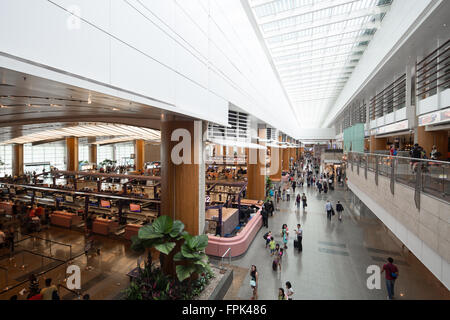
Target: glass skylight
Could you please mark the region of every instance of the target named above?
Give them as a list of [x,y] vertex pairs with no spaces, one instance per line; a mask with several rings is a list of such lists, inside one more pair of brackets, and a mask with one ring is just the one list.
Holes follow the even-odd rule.
[[388,10],[393,0],[247,0],[257,23],[262,37],[288,96],[299,117],[300,122],[307,121],[309,127],[318,127],[322,118],[337,98],[348,80],[376,31],[381,26],[380,22]]

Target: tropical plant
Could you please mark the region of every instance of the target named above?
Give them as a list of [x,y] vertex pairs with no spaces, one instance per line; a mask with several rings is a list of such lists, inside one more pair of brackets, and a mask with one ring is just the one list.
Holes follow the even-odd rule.
[[[139,231],[137,236],[132,237],[132,244],[131,248],[135,251],[140,252],[144,252],[146,249],[153,248],[160,252],[160,260],[161,268],[168,273],[171,273],[170,262],[167,258],[175,247],[177,241],[183,239],[183,235],[188,233],[184,229],[184,224],[178,220],[174,221],[168,216],[159,216],[152,224],[143,226]],[[148,250],[148,260],[151,264],[151,254]]]
[[208,236],[204,235],[192,236],[188,234],[185,234],[184,237],[185,240],[179,252],[175,254],[174,261],[181,261],[184,263],[176,266],[176,271],[178,279],[181,281],[191,277],[194,274],[201,274],[207,271],[210,271],[210,268],[207,255],[204,251],[208,244]]

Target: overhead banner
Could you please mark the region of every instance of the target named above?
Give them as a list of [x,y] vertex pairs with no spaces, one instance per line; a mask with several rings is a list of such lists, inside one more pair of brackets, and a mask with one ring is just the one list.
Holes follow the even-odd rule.
[[434,112],[421,116],[418,118],[418,122],[419,126],[423,126],[436,124],[450,121],[450,108]]
[[393,132],[400,131],[408,129],[408,120],[404,120],[399,122],[384,126],[374,129],[371,130],[371,135],[378,135]]

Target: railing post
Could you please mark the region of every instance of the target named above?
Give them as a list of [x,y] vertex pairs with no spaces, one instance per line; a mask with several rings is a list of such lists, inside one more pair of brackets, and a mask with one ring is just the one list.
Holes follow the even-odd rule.
[[360,154],[359,156],[358,154],[356,163],[357,169],[357,175],[359,175],[360,161]]
[[365,179],[367,180],[368,163],[368,155],[365,155],[365,172],[364,170]]
[[394,163],[395,160],[392,156],[391,161],[391,163],[390,186],[391,193],[394,195],[394,187],[395,183],[394,176],[395,178]]
[[421,165],[420,161],[418,161],[416,169],[416,175],[415,192],[414,196],[415,204],[417,209],[420,210],[420,197],[422,186],[421,180],[422,178],[421,169]]
[[378,187],[378,178],[379,170],[378,155],[375,155],[375,183]]

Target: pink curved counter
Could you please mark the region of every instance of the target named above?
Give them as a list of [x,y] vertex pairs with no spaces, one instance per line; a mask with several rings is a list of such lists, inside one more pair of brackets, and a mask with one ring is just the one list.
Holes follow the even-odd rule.
[[220,257],[231,247],[231,256],[234,257],[239,256],[246,252],[251,243],[262,225],[261,209],[250,220],[244,228],[236,237],[227,238],[208,235],[208,245],[206,249],[206,254],[213,256]]

